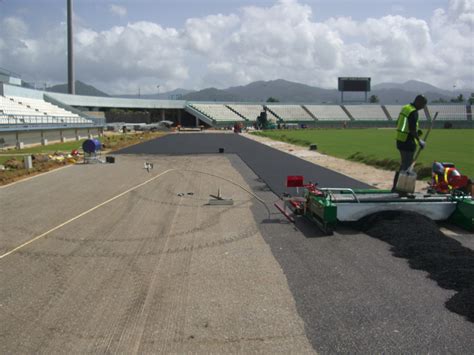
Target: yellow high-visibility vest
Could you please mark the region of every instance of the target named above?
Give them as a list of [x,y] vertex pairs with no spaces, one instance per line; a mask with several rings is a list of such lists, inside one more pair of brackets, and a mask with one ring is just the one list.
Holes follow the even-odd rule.
[[[399,141],[404,142],[407,140],[409,132],[408,118],[410,114],[414,111],[416,111],[416,109],[413,105],[409,104],[404,106],[403,107],[399,115],[397,123],[397,132],[396,139]],[[416,124],[416,128],[418,131],[419,127],[419,123],[417,120]]]

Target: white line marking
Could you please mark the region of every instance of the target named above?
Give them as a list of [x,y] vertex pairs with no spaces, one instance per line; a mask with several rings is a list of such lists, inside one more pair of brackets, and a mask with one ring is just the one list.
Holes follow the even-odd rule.
[[28,245],[46,236],[51,233],[72,222],[103,206],[119,198],[132,191],[141,187],[175,169],[169,169],[158,175],[157,175],[150,179],[123,192],[108,200],[76,216],[61,224],[38,236],[37,236],[30,240],[18,246],[4,254],[0,256],[0,260],[9,255],[10,255]]
[[72,164],[62,167],[56,168],[46,172],[33,175],[33,176],[18,180],[8,184],[1,186],[0,185],[0,189],[6,188],[29,180],[55,172],[74,166],[76,164]]

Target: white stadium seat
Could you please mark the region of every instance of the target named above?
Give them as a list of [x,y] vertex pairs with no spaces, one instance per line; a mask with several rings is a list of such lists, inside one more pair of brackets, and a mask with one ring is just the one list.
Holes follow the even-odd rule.
[[[385,105],[385,107],[389,113],[389,114],[393,121],[394,120],[396,121],[403,106],[401,105]],[[427,120],[424,110],[419,110],[418,112],[420,121],[421,120]]]
[[263,106],[261,105],[255,105],[249,104],[251,105],[239,104],[234,104],[230,105],[227,105],[228,107],[237,112],[250,122],[255,122],[260,114],[263,110]]
[[344,111],[339,105],[305,105],[306,109],[307,109],[315,116],[317,120],[326,121],[338,120],[343,121],[350,119]]
[[387,117],[380,105],[345,105],[345,107],[354,119],[358,121],[371,120],[369,121],[380,120],[387,120]]
[[189,105],[191,106],[210,118],[218,122],[243,122],[246,120],[240,116],[224,105],[222,104],[202,104],[194,103]]
[[[30,124],[34,125],[37,124],[58,125],[84,123],[92,123],[92,121],[83,118],[79,115],[40,99],[12,96],[0,96],[0,114],[6,115],[9,117],[8,124]],[[2,122],[6,120],[4,118]]]
[[434,117],[435,113],[438,112],[438,116],[437,116],[436,120],[445,121],[452,120],[456,121],[457,120],[467,120],[467,116],[466,105],[452,104],[450,105],[428,105],[427,108],[429,112],[431,117]]
[[314,118],[300,105],[267,105],[267,108],[271,111],[284,122],[315,122]]

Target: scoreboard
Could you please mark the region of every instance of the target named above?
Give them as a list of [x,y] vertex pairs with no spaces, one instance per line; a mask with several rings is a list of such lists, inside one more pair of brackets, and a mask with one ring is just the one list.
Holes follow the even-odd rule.
[[338,91],[345,92],[343,91],[362,92],[367,92],[371,91],[371,85],[370,87],[371,77],[338,77]]

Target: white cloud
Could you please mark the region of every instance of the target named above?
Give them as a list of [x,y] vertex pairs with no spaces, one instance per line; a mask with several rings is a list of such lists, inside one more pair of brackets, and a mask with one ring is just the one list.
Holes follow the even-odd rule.
[[[188,19],[182,28],[167,28],[152,22],[134,22],[100,31],[90,28],[78,27],[75,32],[76,54],[76,77],[111,93],[136,92],[139,86],[142,93],[155,92],[158,84],[161,91],[182,87],[198,89],[211,86],[222,87],[246,84],[252,81],[282,78],[307,84],[335,88],[338,76],[371,76],[374,83],[388,81],[422,80],[449,89],[455,82],[458,87],[473,88],[473,34],[474,12],[472,0],[451,0],[447,6],[436,10],[429,21],[398,15],[390,15],[358,21],[348,17],[338,17],[319,22],[313,18],[313,8],[296,0],[282,0],[269,7],[245,7],[237,13],[218,14]],[[52,26],[46,33],[36,33],[20,18],[12,17],[0,18],[0,66],[22,74],[27,79],[58,81],[66,81],[66,50],[65,25]]]
[[119,5],[113,4],[112,3],[109,7],[110,12],[114,15],[121,17],[125,17],[127,14],[127,9],[124,7]]
[[[110,30],[101,32],[92,32],[86,28],[78,33],[78,38],[86,37],[86,40],[76,44],[77,61],[83,67],[81,71],[83,80],[88,81],[102,79],[122,89],[127,89],[127,82],[130,90],[138,86],[142,87],[143,92],[149,91],[154,92],[157,84],[166,89],[173,89],[188,77],[188,69],[184,62],[184,42],[175,29],[166,29],[156,24],[148,22],[129,23],[126,27],[115,27]],[[115,87],[109,92],[119,92]]]
[[196,18],[187,19],[183,33],[183,38],[186,40],[187,46],[190,50],[206,55],[220,48],[222,43],[226,41],[228,37],[237,26],[239,22],[239,18],[235,15],[225,16],[221,14],[213,15],[200,19]]

